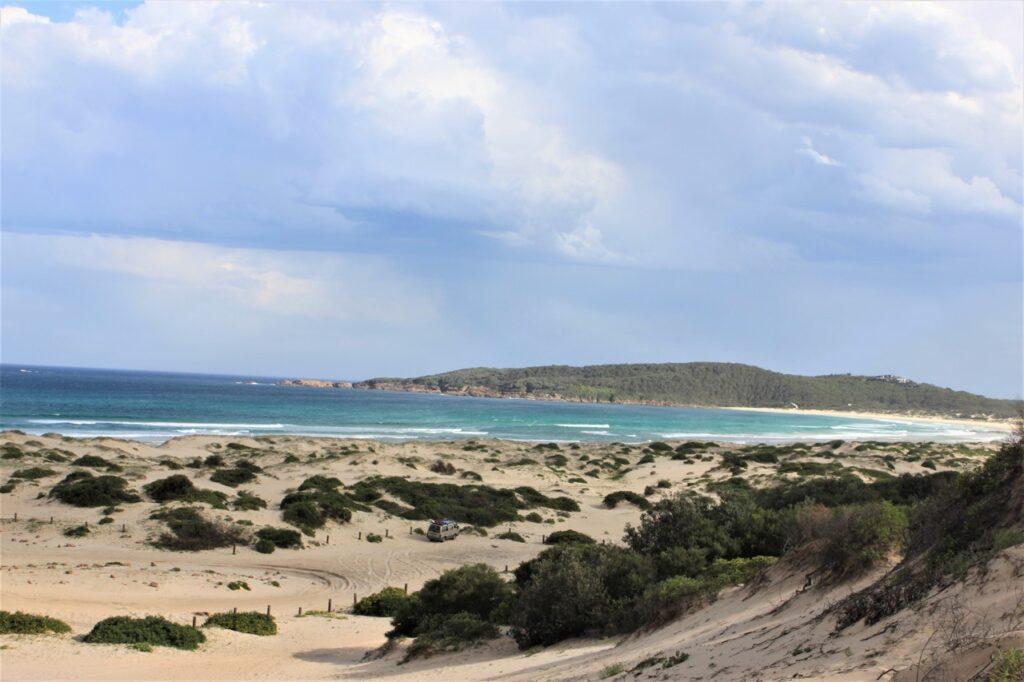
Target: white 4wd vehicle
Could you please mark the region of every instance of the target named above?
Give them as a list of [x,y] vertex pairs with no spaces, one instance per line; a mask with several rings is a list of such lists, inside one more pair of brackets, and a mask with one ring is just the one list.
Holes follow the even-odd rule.
[[448,519],[441,519],[437,520],[433,520],[430,524],[427,531],[427,536],[430,541],[442,542],[455,539],[460,534],[460,527],[458,523]]

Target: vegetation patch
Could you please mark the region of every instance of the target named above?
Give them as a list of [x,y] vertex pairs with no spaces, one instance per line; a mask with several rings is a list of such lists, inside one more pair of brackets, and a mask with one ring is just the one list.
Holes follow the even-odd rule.
[[522,535],[512,531],[508,531],[495,535],[495,538],[500,539],[508,540],[516,542],[524,543],[525,541]]
[[243,527],[207,519],[197,508],[182,507],[173,509],[159,511],[150,516],[154,519],[163,520],[167,525],[170,532],[162,534],[153,544],[158,548],[176,551],[199,551],[231,546],[236,544],[247,545],[250,537]]
[[199,644],[205,642],[205,635],[197,628],[175,624],[161,617],[151,616],[143,618],[119,617],[108,618],[97,623],[83,639],[84,642],[99,644],[147,644],[153,646],[164,646],[188,650],[196,650]]
[[301,549],[303,546],[301,536],[299,532],[289,529],[272,527],[268,526],[261,529],[255,534],[257,538],[271,542],[276,548],[295,549]]
[[393,617],[402,609],[406,607],[413,598],[400,588],[394,587],[386,587],[380,591],[358,601],[353,607],[352,612],[356,615],[382,617]]
[[233,612],[215,613],[208,617],[203,627],[216,627],[259,636],[269,636],[277,634],[277,627],[275,619],[272,615],[252,611],[248,612]]
[[67,504],[82,507],[95,507],[115,505],[121,503],[132,503],[141,501],[140,497],[128,488],[128,483],[125,479],[111,475],[94,476],[90,473],[82,471],[77,471],[69,474],[51,490],[50,495]]
[[176,474],[169,477],[156,480],[143,486],[143,490],[150,498],[159,503],[165,503],[171,501],[179,501],[191,503],[206,503],[218,509],[226,509],[227,496],[221,492],[197,488],[187,476],[180,474]]
[[233,508],[237,511],[253,511],[267,508],[267,502],[253,493],[244,490],[238,492],[232,503]]
[[0,610],[0,634],[22,634],[27,635],[50,634],[64,634],[72,631],[69,625],[60,620],[45,616],[24,613],[19,611],[15,612]]
[[252,469],[235,466],[235,468],[225,468],[219,469],[210,476],[210,481],[234,488],[253,481],[257,478],[256,474]]
[[556,531],[546,536],[544,540],[544,544],[553,545],[578,543],[587,544],[592,544],[596,541],[586,534],[573,530]]
[[616,491],[605,496],[602,503],[609,508],[615,508],[621,501],[629,502],[642,509],[650,509],[651,503],[644,497],[637,493],[629,491]]
[[32,468],[20,469],[15,471],[11,474],[11,478],[15,478],[28,480],[32,480],[57,475],[58,472],[48,468],[40,467],[30,467]]

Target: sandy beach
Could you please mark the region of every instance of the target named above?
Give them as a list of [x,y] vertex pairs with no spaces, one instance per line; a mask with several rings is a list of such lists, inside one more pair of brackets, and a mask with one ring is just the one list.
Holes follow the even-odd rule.
[[989,429],[999,431],[1012,432],[1014,425],[1013,420],[990,419],[963,419],[925,415],[897,413],[853,411],[823,410],[797,408],[722,407],[717,409],[722,409],[747,412],[757,412],[779,414],[792,414],[817,415],[850,418],[860,418],[880,420],[895,422],[916,422]]
[[[481,450],[464,451],[465,442],[372,443],[286,436],[271,438],[185,437],[157,446],[115,439],[80,440],[4,433],[0,440],[23,449],[97,455],[119,463],[134,489],[169,474],[168,465],[227,451],[228,442],[253,448],[263,469],[257,481],[243,487],[271,503],[266,510],[211,512],[226,521],[283,526],[275,501],[313,474],[334,475],[349,484],[376,473],[432,482],[459,482],[459,476],[433,473],[428,465],[441,459],[459,471],[477,471],[486,485],[502,488],[530,485],[546,495],[566,494],[579,502],[580,512],[560,516],[545,510],[540,523],[518,521],[489,529],[488,537],[466,534],[454,542],[435,544],[412,532],[425,524],[391,516],[379,510],[356,513],[350,524],[330,524],[306,540],[306,548],[259,555],[247,547],[196,552],[165,552],[150,545],[164,526],[148,516],[159,506],[150,502],[123,505],[111,524],[99,525],[100,510],[67,506],[45,495],[68,465],[46,464],[58,474],[22,484],[2,498],[2,607],[63,618],[74,630],[70,636],[1,636],[3,680],[387,679],[597,679],[618,663],[631,664],[651,655],[685,651],[690,657],[670,677],[733,679],[783,679],[797,675],[819,679],[874,680],[885,668],[911,665],[926,632],[909,629],[879,655],[867,631],[850,632],[834,642],[814,615],[829,601],[852,588],[847,584],[834,593],[804,593],[800,568],[782,562],[772,570],[769,589],[730,588],[715,605],[657,631],[632,637],[569,641],[546,649],[521,652],[509,636],[466,652],[398,664],[403,646],[378,657],[390,620],[347,614],[353,600],[390,585],[414,590],[446,569],[480,561],[502,572],[543,551],[542,537],[551,531],[572,528],[609,543],[620,543],[624,525],[638,521],[641,511],[629,503],[608,510],[601,499],[617,489],[640,493],[658,479],[673,481],[672,490],[700,489],[729,475],[712,461],[687,462],[665,458],[632,467],[621,477],[580,478],[571,463],[564,469],[520,461],[538,458],[530,444],[487,441],[474,443]],[[279,635],[265,638],[215,628],[197,653],[157,647],[149,654],[118,645],[89,645],[76,640],[97,621],[111,615],[160,615],[184,625],[218,611],[267,611],[278,619]],[[988,456],[993,444],[937,446],[939,468],[967,466]],[[867,470],[885,468],[880,455],[847,443],[835,454],[847,466]],[[988,592],[972,596],[980,606],[998,610],[990,581],[1007,580],[1024,555],[1018,550],[988,579]],[[827,647],[811,661],[786,655],[802,641],[819,640]],[[208,480],[208,470],[184,469],[200,487],[234,494],[234,490]],[[570,452],[573,457],[596,456],[612,446],[590,443]],[[62,530],[86,522],[93,531],[83,538],[66,538]],[[743,475],[754,482],[771,474],[769,467],[756,465]],[[4,477],[31,461],[0,459]],[[520,543],[490,537],[509,528],[527,540]],[[894,473],[923,471],[919,462],[899,461]],[[791,633],[773,642],[757,644],[773,629]],[[344,457],[331,457],[342,446],[356,449]],[[381,543],[366,542],[369,532],[385,536]],[[228,583],[244,581],[249,589],[230,590]],[[807,461],[824,461],[811,452]]]

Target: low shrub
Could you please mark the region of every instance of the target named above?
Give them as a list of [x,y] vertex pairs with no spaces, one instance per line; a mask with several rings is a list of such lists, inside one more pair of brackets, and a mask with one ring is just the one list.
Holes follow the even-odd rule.
[[842,507],[830,510],[820,507],[808,507],[800,509],[796,516],[796,529],[798,541],[815,543],[819,558],[819,569],[827,578],[835,580],[855,576],[883,561],[903,548],[907,538],[908,519],[904,510],[887,502],[874,502],[856,506]]
[[223,456],[218,454],[212,454],[207,457],[203,460],[202,465],[207,467],[214,468],[220,467],[225,465],[225,460]]
[[274,552],[277,546],[272,541],[265,539],[259,539],[254,545],[254,550],[260,553],[269,554]]
[[20,469],[15,471],[11,474],[11,478],[16,478],[28,480],[32,480],[57,475],[58,472],[48,468],[40,467],[30,467],[32,468]]
[[143,618],[119,617],[107,618],[94,625],[91,631],[83,638],[83,642],[101,644],[147,644],[153,646],[164,646],[194,651],[206,639],[202,632],[196,628],[175,624],[161,617],[150,616]]
[[543,517],[539,513],[535,512],[531,512],[522,517],[526,521],[536,523],[543,523]]
[[596,541],[586,534],[573,530],[560,530],[547,535],[544,540],[544,544],[553,545],[578,543],[587,544],[592,544]]
[[210,480],[217,483],[234,488],[240,485],[254,481],[257,477],[255,473],[248,468],[236,468],[225,468],[219,469],[211,475]]
[[403,605],[395,616],[388,636],[411,636],[417,634],[417,628],[431,616],[456,614],[464,612],[477,616],[481,620],[492,622],[501,619],[514,593],[513,587],[508,583],[492,568],[483,564],[468,564],[445,572],[437,578],[430,580]]
[[499,636],[498,628],[492,623],[473,613],[460,612],[452,615],[440,614],[432,615],[422,622],[417,630],[415,641],[410,645],[402,662],[418,658],[423,658],[443,653],[460,651]]
[[651,503],[641,495],[630,491],[616,491],[605,496],[602,503],[609,508],[615,508],[619,502],[624,501],[631,503],[642,509],[650,509]]
[[165,503],[171,501],[179,501],[193,503],[206,503],[218,509],[226,509],[227,497],[223,492],[196,488],[192,481],[186,476],[181,474],[176,474],[166,478],[156,480],[143,486],[143,490],[150,498],[159,503]]
[[519,534],[515,532],[511,531],[507,531],[496,535],[495,538],[500,539],[508,540],[516,542],[524,543],[525,539]]
[[352,612],[356,615],[382,617],[394,617],[412,598],[402,589],[395,587],[386,587],[380,591],[358,601],[353,607]]
[[250,537],[243,527],[207,519],[196,508],[177,508],[155,513],[150,517],[165,521],[170,531],[161,535],[153,544],[158,548],[176,551],[199,551],[224,547],[238,544],[247,545]]
[[275,619],[272,615],[252,611],[248,612],[231,612],[217,613],[210,615],[202,627],[216,627],[259,636],[269,636],[277,634],[277,627]]
[[180,470],[183,468],[181,464],[174,460],[168,458],[160,459],[158,463],[167,468],[173,470]]
[[301,549],[303,546],[300,533],[291,529],[271,527],[267,526],[256,532],[256,537],[262,540],[271,541],[276,548],[290,548]]
[[119,471],[123,470],[120,466],[101,457],[94,455],[83,455],[70,463],[75,466],[106,469],[109,471]]
[[251,511],[263,509],[267,508],[267,502],[253,493],[244,490],[238,492],[232,503],[233,508],[237,511]]
[[24,613],[19,611],[15,612],[0,610],[0,634],[24,634],[28,635],[47,634],[64,634],[72,631],[69,625],[60,620],[45,616]]
[[110,524],[114,522],[113,518],[109,516],[104,516],[98,521],[98,525],[105,525]]
[[1016,682],[1024,679],[1024,650],[1017,648],[1011,648],[996,654],[993,658],[986,682]]
[[87,526],[83,525],[66,528],[63,532],[63,536],[71,538],[76,538],[83,537],[89,534],[90,532]]
[[247,582],[243,581],[234,581],[227,583],[228,590],[236,591],[240,590],[251,591],[251,589]]
[[456,473],[456,468],[450,463],[441,460],[437,460],[429,466],[430,471],[446,475],[452,475]]
[[374,533],[367,533],[366,540],[371,543],[380,543],[383,541],[383,537],[381,535]]
[[655,578],[655,567],[649,558],[620,547],[594,544],[564,544],[547,549],[536,558],[520,565],[515,572],[518,593],[510,610],[514,637],[522,649],[537,645],[549,645],[567,638],[591,633],[595,634],[625,631],[633,625],[631,607],[634,601]]
[[125,479],[111,475],[95,476],[82,470],[69,474],[51,490],[50,495],[67,504],[83,507],[95,507],[115,505],[121,503],[132,503],[141,501],[140,497],[128,488],[128,483]]

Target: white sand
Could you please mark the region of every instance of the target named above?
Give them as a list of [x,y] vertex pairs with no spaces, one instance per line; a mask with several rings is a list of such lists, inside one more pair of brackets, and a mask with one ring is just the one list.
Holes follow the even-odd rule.
[[[697,484],[703,473],[726,477],[711,461],[688,464],[659,456],[655,463],[637,466],[620,480],[584,478],[586,483],[567,482],[580,474],[576,461],[565,474],[540,465],[511,467],[504,463],[526,456],[542,461],[544,456],[526,444],[483,442],[500,454],[462,451],[460,443],[357,443],[362,453],[333,460],[308,460],[309,454],[335,450],[341,441],[282,436],[265,441],[235,438],[188,437],[158,447],[110,439],[83,441],[4,434],[0,442],[39,442],[78,454],[93,453],[122,464],[134,488],[172,473],[187,473],[199,487],[236,492],[207,480],[209,470],[170,471],[157,463],[162,457],[182,461],[211,454],[210,444],[235,441],[279,451],[256,460],[266,471],[255,484],[242,486],[269,501],[269,510],[212,514],[283,527],[276,502],[306,477],[321,472],[351,484],[370,474],[407,475],[420,481],[470,482],[429,472],[426,465],[443,455],[458,468],[479,472],[485,484],[500,487],[530,485],[549,495],[570,494],[583,509],[564,521],[548,510],[538,510],[555,524],[515,522],[510,527],[527,538],[526,544],[471,536],[437,545],[409,532],[414,523],[379,512],[356,513],[350,525],[330,524],[304,551],[281,550],[266,556],[245,548],[188,553],[161,552],[148,544],[164,527],[147,517],[157,504],[125,504],[113,524],[99,526],[100,510],[74,508],[36,494],[48,491],[70,467],[29,458],[0,461],[3,481],[17,468],[48,465],[61,473],[2,496],[0,599],[3,608],[61,617],[74,628],[67,636],[1,636],[0,679],[11,680],[438,679],[597,679],[605,667],[622,662],[628,670],[645,656],[686,651],[692,658],[660,675],[688,679],[784,679],[798,674],[823,679],[873,679],[888,667],[907,667],[926,632],[919,619],[895,635],[871,639],[863,629],[830,639],[828,621],[813,622],[813,615],[851,588],[799,594],[804,573],[777,566],[771,584],[753,595],[737,587],[712,606],[656,632],[630,638],[574,641],[536,652],[520,652],[508,636],[476,650],[397,665],[400,651],[372,661],[363,658],[386,641],[389,620],[346,615],[339,619],[296,615],[299,609],[347,608],[354,600],[388,585],[415,588],[446,569],[473,562],[512,568],[542,551],[541,535],[570,527],[602,540],[620,542],[624,525],[639,519],[640,511],[626,503],[610,511],[600,503],[606,493],[623,489],[639,492],[663,477],[674,482],[673,490]],[[264,611],[269,604],[281,631],[275,637],[258,637],[217,629],[207,631],[209,641],[194,653],[157,647],[150,654],[118,646],[88,645],[75,640],[102,618],[114,615],[159,615],[188,624],[194,615],[233,609]],[[855,452],[850,442],[841,448],[845,464],[884,469],[880,456]],[[64,538],[63,528],[88,521],[93,532],[80,540]],[[984,594],[971,596],[979,606],[1006,595],[989,582]],[[386,532],[390,537],[378,545],[359,539],[359,533]],[[611,445],[587,445],[566,455],[610,451]],[[746,475],[754,479],[771,473],[769,466],[753,465]],[[815,654],[791,657],[790,652],[810,642]],[[252,591],[230,591],[227,582],[245,580]],[[993,447],[979,446],[978,451],[959,454],[967,462]],[[299,455],[301,463],[280,464],[285,452]],[[900,462],[897,470],[923,471],[918,463]],[[414,470],[398,459],[422,457]],[[484,463],[487,456],[499,456],[503,464]],[[790,633],[772,642],[759,644],[786,630]]]

